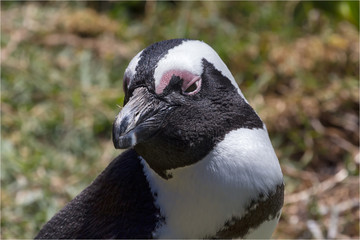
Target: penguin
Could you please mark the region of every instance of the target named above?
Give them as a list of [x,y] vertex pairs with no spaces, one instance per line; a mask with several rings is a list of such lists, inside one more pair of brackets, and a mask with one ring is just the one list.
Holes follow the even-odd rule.
[[114,120],[112,136],[115,149],[127,149],[112,161],[104,171],[85,189],[45,224],[35,238],[39,239],[60,238],[260,238],[270,238],[280,218],[284,197],[283,174],[265,125],[245,98],[230,71],[212,47],[202,41],[186,39],[172,39],[155,43],[140,51],[130,62],[124,73],[123,86],[125,94],[124,106]]

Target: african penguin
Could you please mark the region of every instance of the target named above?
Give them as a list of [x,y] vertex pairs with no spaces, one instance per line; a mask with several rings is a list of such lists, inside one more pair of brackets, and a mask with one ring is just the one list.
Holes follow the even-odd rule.
[[174,39],[155,43],[138,53],[131,61],[125,72],[123,84],[125,94],[124,107],[115,119],[113,126],[113,140],[115,148],[128,149],[112,161],[106,169],[83,191],[69,203],[42,228],[36,238],[270,238],[278,222],[283,204],[284,192],[283,177],[279,163],[269,138],[265,125],[243,96],[231,73],[215,51],[201,40]]

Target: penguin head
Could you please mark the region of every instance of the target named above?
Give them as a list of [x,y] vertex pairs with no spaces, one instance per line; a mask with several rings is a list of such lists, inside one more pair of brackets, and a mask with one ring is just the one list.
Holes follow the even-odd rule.
[[228,132],[241,128],[265,128],[261,120],[245,99],[229,70],[215,51],[203,41],[183,39],[175,39],[158,42],[151,45],[140,52],[132,59],[125,71],[123,83],[125,94],[124,107],[115,119],[113,126],[113,140],[115,148],[123,149],[133,147],[138,154],[145,159],[151,168],[163,178],[171,178],[167,171],[196,163],[206,156],[218,142],[222,141]]

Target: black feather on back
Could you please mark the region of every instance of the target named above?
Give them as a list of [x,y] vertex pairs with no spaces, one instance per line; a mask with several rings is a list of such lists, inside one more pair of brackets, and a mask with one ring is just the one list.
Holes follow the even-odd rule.
[[140,162],[140,159],[134,150],[130,149],[114,159],[104,171],[97,177],[93,183],[84,190],[51,219],[41,230],[36,237],[40,239],[61,238],[80,238],[84,239],[95,238],[151,238],[156,225],[161,219],[159,210],[154,204],[154,200],[149,185],[143,172],[143,167]]

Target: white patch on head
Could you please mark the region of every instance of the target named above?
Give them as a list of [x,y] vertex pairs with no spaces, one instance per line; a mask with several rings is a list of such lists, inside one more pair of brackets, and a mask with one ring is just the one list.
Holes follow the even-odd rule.
[[136,68],[140,59],[141,59],[140,55],[142,54],[143,50],[142,50],[134,57],[133,58],[130,62],[128,66],[125,71],[124,76],[126,77],[123,79],[128,78],[130,82],[131,81],[133,77],[136,73]]
[[262,223],[255,229],[251,229],[248,234],[243,238],[246,239],[270,239],[277,225],[281,214],[281,210],[277,213],[278,217],[276,217],[268,221],[266,221]]
[[161,238],[202,238],[206,236],[213,236],[224,226],[225,222],[233,217],[243,217],[252,199],[257,199],[260,193],[266,195],[275,190],[277,185],[282,184],[283,178],[279,163],[265,129],[249,129],[241,128],[230,132],[225,136],[224,140],[217,144],[213,150],[202,160],[192,165],[172,170],[172,178],[167,180],[160,178],[143,159],[144,170],[153,193],[157,193],[156,203],[165,219],[165,224],[161,226],[154,232],[154,236]]
[[215,68],[221,72],[223,76],[227,77],[235,87],[238,91],[241,96],[246,100],[243,95],[230,71],[218,55],[210,46],[205,43],[201,41],[195,40],[188,40],[175,47],[169,50],[167,54],[159,61],[155,70],[154,76],[155,80],[155,89],[160,83],[163,75],[167,72],[171,70],[175,70],[188,71],[195,75],[199,76],[203,73],[202,59],[205,58],[209,62],[213,64]]

